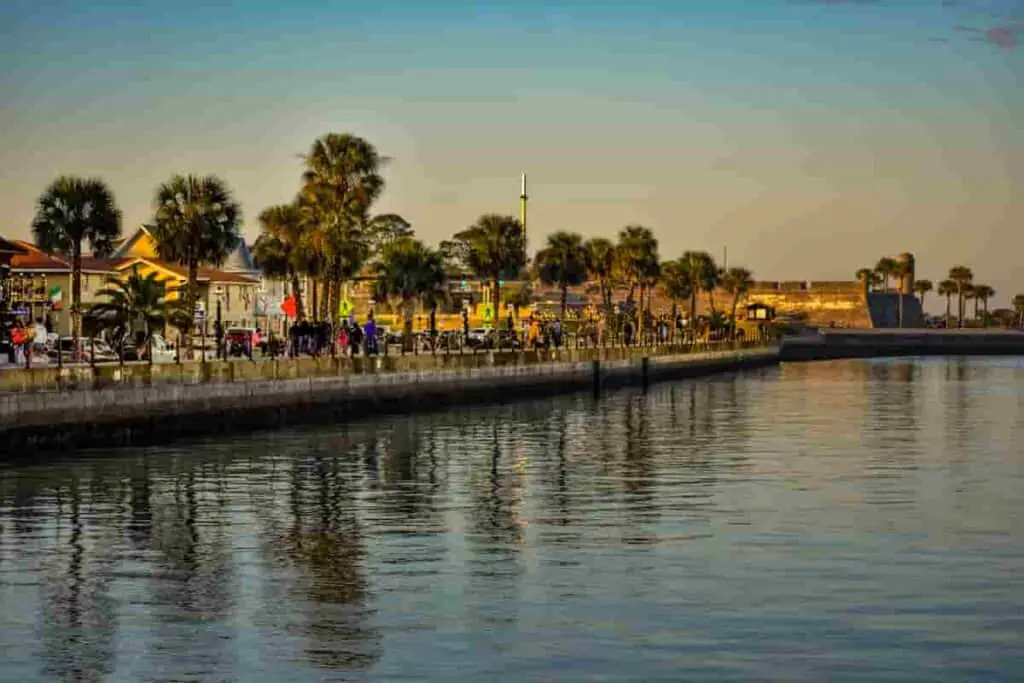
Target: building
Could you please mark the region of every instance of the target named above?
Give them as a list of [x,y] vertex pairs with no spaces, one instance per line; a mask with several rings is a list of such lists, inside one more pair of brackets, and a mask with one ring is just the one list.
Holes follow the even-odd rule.
[[[12,255],[9,282],[11,309],[26,319],[44,319],[56,332],[69,335],[71,328],[70,306],[72,283],[72,266],[70,260],[61,255],[46,252],[27,242],[16,241],[12,244],[22,251]],[[81,276],[81,299],[83,311],[107,299],[99,294],[107,285],[109,278],[124,278],[134,270],[145,276],[151,273],[166,284],[169,302],[177,299],[188,278],[187,268],[156,258],[156,244],[151,234],[143,227],[127,239],[122,240],[111,258],[83,257]],[[198,270],[198,288],[197,309],[202,310],[201,319],[212,325],[219,307],[224,326],[256,326],[255,305],[259,279],[248,274],[202,266]]]

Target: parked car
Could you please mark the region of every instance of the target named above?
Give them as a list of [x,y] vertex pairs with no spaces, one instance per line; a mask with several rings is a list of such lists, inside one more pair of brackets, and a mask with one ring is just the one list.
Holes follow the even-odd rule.
[[124,351],[124,357],[126,361],[144,361],[148,360],[148,355],[151,348],[154,363],[167,363],[174,362],[177,358],[177,353],[173,343],[169,342],[161,334],[153,334],[149,343],[144,345],[138,349],[133,345],[126,345]]
[[224,341],[227,357],[245,357],[249,355],[249,349],[257,350],[252,346],[253,336],[256,332],[255,328],[232,327],[226,330]]
[[[117,353],[102,339],[94,338],[79,338],[78,343],[81,361],[101,363],[106,362],[117,362],[119,358]],[[75,339],[71,337],[60,337],[55,348],[50,351],[48,356],[56,362],[58,353],[62,362],[69,363],[75,362]]]

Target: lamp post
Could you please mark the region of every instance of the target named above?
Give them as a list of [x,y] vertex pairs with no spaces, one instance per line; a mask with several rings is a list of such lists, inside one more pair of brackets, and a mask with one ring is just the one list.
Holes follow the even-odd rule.
[[227,354],[225,349],[222,357],[222,349],[224,349],[223,339],[224,339],[222,320],[222,299],[224,292],[224,287],[218,284],[215,290],[216,304],[215,332],[217,347],[217,360],[227,360]]

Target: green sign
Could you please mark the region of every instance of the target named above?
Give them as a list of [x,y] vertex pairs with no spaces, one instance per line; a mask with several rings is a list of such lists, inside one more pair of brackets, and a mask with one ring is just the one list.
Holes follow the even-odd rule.
[[494,314],[494,310],[492,304],[488,304],[484,306],[483,313],[483,317],[485,321],[489,322],[493,320]]
[[353,305],[351,301],[347,298],[343,298],[339,303],[339,315],[342,317],[346,317],[350,315],[353,310]]

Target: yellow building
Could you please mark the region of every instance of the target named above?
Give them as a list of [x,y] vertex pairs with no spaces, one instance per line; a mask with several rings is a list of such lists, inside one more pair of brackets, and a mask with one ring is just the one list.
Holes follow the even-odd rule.
[[[20,311],[20,318],[46,320],[52,329],[62,334],[69,334],[71,327],[70,317],[72,268],[70,258],[46,252],[29,243],[18,241],[16,245],[26,252],[12,256],[9,286],[12,311]],[[144,276],[153,273],[167,285],[169,301],[177,298],[179,288],[187,283],[187,268],[157,259],[155,240],[145,228],[140,228],[134,235],[122,241],[111,258],[82,257],[81,298],[83,310],[106,300],[98,294],[106,287],[108,277],[125,277],[134,269]],[[211,329],[219,305],[224,326],[255,326],[255,303],[259,279],[246,273],[201,266],[199,270],[197,307],[202,310]]]

